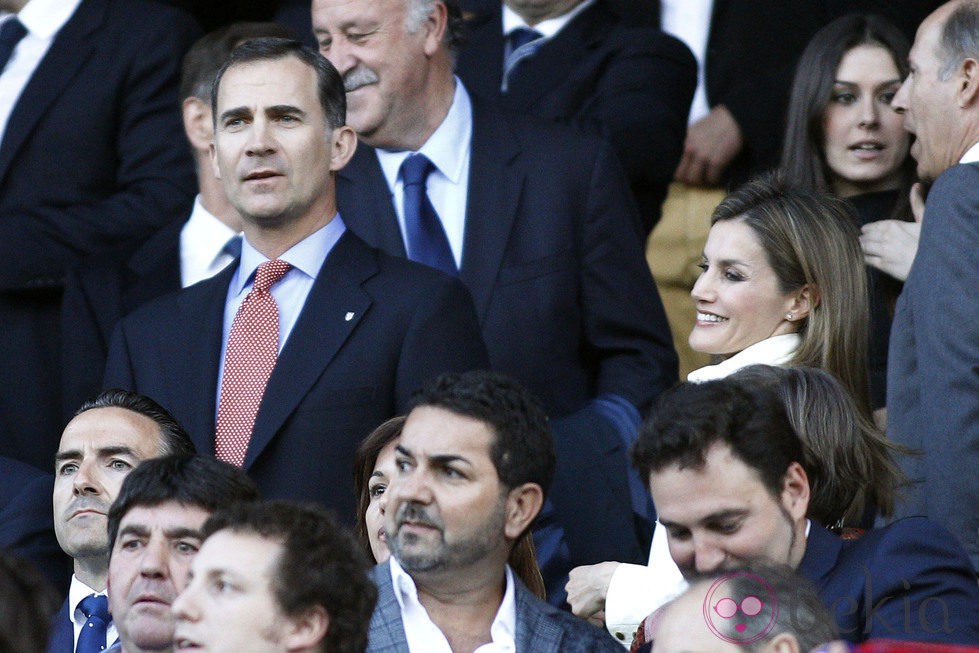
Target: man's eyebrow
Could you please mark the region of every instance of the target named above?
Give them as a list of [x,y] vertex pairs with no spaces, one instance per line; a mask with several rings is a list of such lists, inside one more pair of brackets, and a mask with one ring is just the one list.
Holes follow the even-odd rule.
[[[707,515],[698,520],[695,524],[706,524],[734,517],[739,517],[748,513],[748,510],[739,508],[732,508],[715,512]],[[660,518],[659,523],[665,527],[670,528],[690,528],[685,524],[681,524]]]
[[414,458],[414,455],[410,451],[401,445],[399,444],[394,448],[397,452],[405,456]]
[[[110,446],[97,449],[97,455],[100,457],[105,457],[121,455],[127,455],[135,457],[136,453],[132,448],[121,445]],[[56,463],[68,460],[76,460],[84,457],[81,450],[75,449],[57,452],[55,456]]]
[[120,529],[117,539],[127,535],[134,535],[138,537],[148,537],[150,533],[150,529],[144,525],[140,524],[129,524]]
[[225,111],[220,114],[220,121],[223,122],[231,118],[242,118],[251,115],[251,111],[246,107],[235,107]]
[[202,533],[200,529],[185,527],[176,527],[169,529],[167,529],[163,532],[168,539],[176,539],[187,538],[202,539]]
[[274,116],[289,115],[296,115],[304,118],[307,115],[305,111],[298,107],[293,105],[272,105],[264,109],[266,115]]
[[437,454],[428,457],[429,460],[440,465],[445,465],[457,462],[461,462],[472,467],[472,462],[468,459],[460,455],[448,454]]

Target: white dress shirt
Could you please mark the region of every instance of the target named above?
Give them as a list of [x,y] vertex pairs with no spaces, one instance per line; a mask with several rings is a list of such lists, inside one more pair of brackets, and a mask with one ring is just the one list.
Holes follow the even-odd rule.
[[[426,184],[427,194],[441,222],[449,243],[457,268],[461,270],[470,161],[470,149],[472,133],[472,106],[469,96],[460,80],[455,78],[455,89],[452,103],[444,120],[418,151],[430,160],[436,168],[428,176]],[[395,211],[407,251],[408,247],[403,207],[403,181],[399,173],[402,162],[413,152],[406,151],[392,151],[377,149],[376,153],[381,168],[392,194]]]
[[[411,653],[453,653],[446,637],[430,618],[426,610],[418,599],[417,589],[413,580],[392,555],[389,563],[394,591],[399,604],[408,647]],[[475,649],[474,653],[515,653],[516,611],[513,577],[510,567],[506,565],[505,570],[506,588],[499,608],[490,628],[491,641]]]
[[[77,646],[78,638],[87,618],[79,606],[82,600],[93,594],[100,595],[106,595],[106,591],[99,592],[89,587],[73,574],[70,585],[68,598],[71,617],[73,625],[73,651]],[[114,622],[110,622],[107,628],[106,641],[108,646],[117,641],[118,635]]]
[[545,39],[552,38],[568,23],[576,16],[593,4],[595,0],[585,0],[563,15],[542,21],[532,26],[528,25],[520,16],[505,4],[502,5],[502,24],[504,37],[508,36],[515,29],[525,27],[533,29],[540,33]]
[[967,150],[959,162],[963,164],[979,162],[979,143],[975,143]]
[[685,43],[692,52],[697,62],[698,70],[697,84],[688,119],[688,125],[707,115],[709,111],[706,89],[706,78],[705,69],[713,7],[713,0],[661,0],[661,22],[662,30],[676,37]]
[[[82,0],[30,0],[16,16],[28,31],[28,32],[16,46],[6,67],[0,75],[0,135],[5,133],[8,120],[20,95],[30,80],[40,62],[44,57],[58,32],[68,21],[80,4]],[[12,15],[4,18],[3,22],[13,19]]]
[[229,240],[238,233],[204,208],[199,194],[195,200],[191,215],[181,230],[179,243],[181,272],[181,286],[185,288],[213,276],[225,268],[235,258],[223,250]]

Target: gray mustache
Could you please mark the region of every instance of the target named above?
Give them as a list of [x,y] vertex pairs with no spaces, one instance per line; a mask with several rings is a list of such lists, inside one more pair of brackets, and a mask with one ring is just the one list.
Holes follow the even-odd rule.
[[347,93],[357,89],[364,85],[376,83],[378,81],[378,77],[376,73],[370,69],[362,66],[358,66],[347,73],[344,77],[344,88]]

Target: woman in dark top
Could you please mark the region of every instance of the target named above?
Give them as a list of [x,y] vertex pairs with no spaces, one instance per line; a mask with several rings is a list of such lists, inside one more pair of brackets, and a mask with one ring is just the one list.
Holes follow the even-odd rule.
[[[816,34],[800,58],[792,90],[781,167],[787,181],[814,190],[830,192],[849,200],[857,210],[862,226],[886,219],[912,220],[908,197],[914,174],[913,160],[908,156],[910,137],[903,128],[903,117],[889,106],[907,72],[908,41],[900,30],[880,17],[869,15],[848,15],[830,23]],[[894,303],[902,282],[868,266],[871,315],[870,380],[872,401],[879,423],[883,424],[886,390],[886,368],[888,341]]]

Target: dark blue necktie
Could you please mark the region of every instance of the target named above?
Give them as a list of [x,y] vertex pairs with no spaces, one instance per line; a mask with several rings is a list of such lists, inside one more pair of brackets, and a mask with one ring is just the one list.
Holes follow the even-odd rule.
[[108,625],[110,621],[107,598],[103,595],[99,596],[93,594],[80,601],[79,607],[87,619],[79,635],[75,653],[98,653],[106,648],[107,644],[106,639]]
[[435,168],[425,155],[415,153],[408,156],[402,164],[400,171],[403,183],[403,206],[409,259],[428,265],[454,276],[458,273],[448,240],[441,222],[427,195],[426,184],[429,173]]
[[526,27],[519,27],[507,34],[507,53],[504,63],[504,70],[501,90],[505,92],[508,86],[509,77],[518,64],[525,58],[533,55],[539,45],[537,41],[544,36],[536,30]]
[[14,49],[19,42],[27,33],[27,31],[23,24],[15,16],[5,22],[0,28],[0,73],[4,70],[12,54]]
[[221,253],[226,254],[236,259],[240,257],[242,245],[242,234],[236,234],[227,241],[223,247]]

